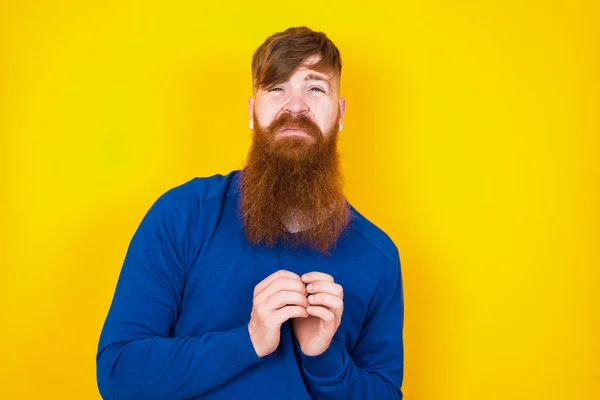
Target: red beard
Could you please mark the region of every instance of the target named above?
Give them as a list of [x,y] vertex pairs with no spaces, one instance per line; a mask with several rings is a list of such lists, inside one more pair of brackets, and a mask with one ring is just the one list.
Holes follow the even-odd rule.
[[[306,116],[302,115],[296,117],[286,113],[263,129],[254,116],[255,131],[252,145],[248,154],[246,166],[242,173],[240,185],[240,210],[246,236],[252,244],[265,243],[268,247],[279,243],[294,247],[306,245],[327,255],[350,222],[350,207],[343,193],[343,180],[337,148],[337,122],[325,137],[318,126]],[[293,127],[303,129],[311,137],[299,136],[276,137],[282,127]],[[290,234],[284,222],[292,223],[293,218],[302,231]]]

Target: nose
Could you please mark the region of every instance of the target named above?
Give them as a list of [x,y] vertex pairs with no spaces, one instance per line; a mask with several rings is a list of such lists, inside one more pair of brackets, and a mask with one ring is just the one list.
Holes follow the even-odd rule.
[[284,106],[284,110],[292,114],[303,114],[309,111],[308,105],[306,102],[302,93],[292,92],[288,100]]

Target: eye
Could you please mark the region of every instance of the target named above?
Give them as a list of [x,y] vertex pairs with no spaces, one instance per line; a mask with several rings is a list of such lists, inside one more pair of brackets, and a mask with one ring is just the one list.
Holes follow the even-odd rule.
[[313,89],[317,89],[315,90],[323,93],[325,93],[325,91],[321,88],[319,87],[314,87],[310,88],[311,92]]
[[280,87],[274,87],[276,88],[272,88],[267,90],[268,92],[277,91],[282,91],[284,90]]

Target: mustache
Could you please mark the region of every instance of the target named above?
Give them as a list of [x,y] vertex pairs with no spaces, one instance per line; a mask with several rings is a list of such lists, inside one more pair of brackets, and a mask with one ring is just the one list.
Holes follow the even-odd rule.
[[305,115],[301,114],[297,116],[287,113],[285,113],[276,120],[272,122],[266,131],[270,137],[282,128],[292,128],[304,130],[306,132],[315,139],[319,140],[323,135],[318,125]]

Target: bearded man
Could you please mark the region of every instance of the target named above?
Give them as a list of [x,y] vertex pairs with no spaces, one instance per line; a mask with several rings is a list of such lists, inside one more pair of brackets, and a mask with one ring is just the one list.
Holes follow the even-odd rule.
[[254,53],[252,68],[254,97],[249,99],[248,108],[253,141],[244,170],[191,180],[166,192],[150,207],[131,240],[101,336],[97,356],[97,380],[101,395],[106,399],[402,399],[403,363],[403,289],[398,249],[387,235],[355,210],[344,197],[337,142],[345,110],[345,99],[339,95],[342,63],[338,49],[324,33],[298,26],[270,36]]

